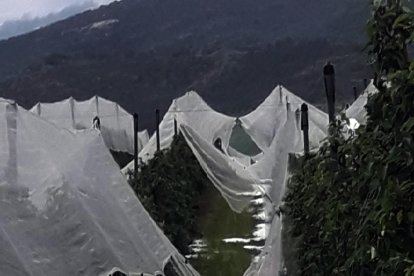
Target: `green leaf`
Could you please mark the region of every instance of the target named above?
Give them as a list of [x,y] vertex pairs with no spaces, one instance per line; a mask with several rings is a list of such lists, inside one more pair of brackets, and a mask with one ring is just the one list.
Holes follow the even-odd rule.
[[401,130],[406,131],[410,131],[414,129],[414,117],[410,117],[403,125],[401,128]]

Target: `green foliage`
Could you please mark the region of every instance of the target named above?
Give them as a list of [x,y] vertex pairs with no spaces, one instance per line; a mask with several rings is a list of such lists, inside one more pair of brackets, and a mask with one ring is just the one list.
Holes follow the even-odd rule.
[[368,23],[368,34],[370,38],[369,45],[369,52],[375,65],[376,72],[381,76],[385,74],[391,73],[406,67],[408,63],[408,58],[407,45],[412,39],[412,33],[414,28],[412,15],[410,11],[403,8],[399,0],[389,0],[385,1],[374,1],[380,3],[374,4],[372,16]]
[[380,92],[370,98],[367,107],[369,119],[366,127],[361,127],[355,137],[345,138],[340,132],[341,122],[337,122],[331,128],[330,136],[317,153],[301,161],[302,165],[295,172],[290,182],[284,209],[289,225],[287,235],[298,242],[294,252],[298,271],[289,271],[301,275],[414,275],[414,99],[414,62],[409,62],[406,43],[410,43],[414,24],[410,13],[405,11],[397,0],[391,0],[374,6],[373,16],[369,23],[371,40],[369,45],[377,73],[376,83]]
[[198,232],[195,222],[196,214],[201,193],[206,185],[207,178],[182,136],[177,136],[169,149],[155,154],[154,158],[150,160],[147,164],[140,164],[140,172],[136,179],[131,180],[130,183],[142,203],[151,216],[158,224],[173,244],[184,254],[188,254],[188,246],[198,234]]

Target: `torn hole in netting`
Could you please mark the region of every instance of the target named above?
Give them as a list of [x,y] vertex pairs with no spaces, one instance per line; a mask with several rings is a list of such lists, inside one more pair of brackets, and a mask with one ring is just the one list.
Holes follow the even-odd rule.
[[235,124],[232,129],[232,130],[229,142],[228,152],[230,156],[234,157],[238,157],[242,155],[250,157],[254,157],[262,153],[261,149],[258,146],[253,140],[250,135],[246,132],[240,120],[236,118]]

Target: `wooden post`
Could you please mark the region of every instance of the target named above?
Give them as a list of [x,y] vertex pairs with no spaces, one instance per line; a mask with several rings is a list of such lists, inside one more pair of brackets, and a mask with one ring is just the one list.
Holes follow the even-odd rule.
[[178,134],[178,127],[176,118],[174,118],[174,136],[176,137]]
[[159,109],[156,109],[156,142],[157,152],[161,151],[160,150],[160,135],[159,130],[160,118],[160,114]]
[[358,95],[356,86],[354,86],[353,88],[354,102],[358,97]]
[[308,112],[308,108],[307,104],[303,103],[301,107],[301,129],[303,132],[304,150],[305,155],[306,157],[309,153],[309,125]]
[[138,114],[136,113],[133,114],[134,124],[134,177],[136,178],[138,174]]
[[335,73],[334,66],[328,62],[324,67],[323,71],[324,75],[324,79],[325,89],[327,100],[328,107],[329,123],[331,123],[335,121]]

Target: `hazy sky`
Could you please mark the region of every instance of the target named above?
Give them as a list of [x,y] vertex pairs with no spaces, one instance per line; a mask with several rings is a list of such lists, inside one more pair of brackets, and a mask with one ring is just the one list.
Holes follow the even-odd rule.
[[9,20],[29,19],[35,17],[41,17],[49,14],[58,12],[67,7],[77,5],[81,5],[90,2],[94,3],[97,6],[101,4],[107,4],[115,0],[0,0],[0,25]]

